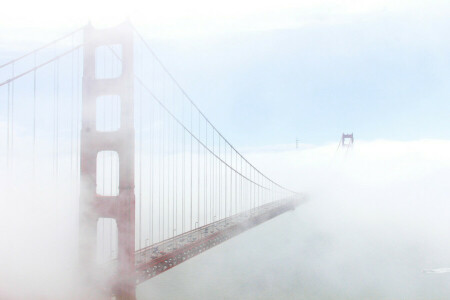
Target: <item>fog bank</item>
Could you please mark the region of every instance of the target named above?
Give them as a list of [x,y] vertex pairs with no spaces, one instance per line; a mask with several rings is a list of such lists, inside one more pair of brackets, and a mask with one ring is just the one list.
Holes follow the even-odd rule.
[[[359,142],[349,151],[338,150],[335,144],[320,147],[309,145],[298,150],[285,146],[251,150],[246,155],[252,163],[271,178],[287,187],[308,195],[309,201],[296,209],[252,229],[138,286],[138,299],[417,299],[447,299],[450,292],[450,256],[450,220],[449,215],[450,141],[428,140],[406,142],[380,141]],[[78,193],[61,182],[56,184],[43,178],[34,179],[35,185],[29,185],[30,178],[15,179],[2,177],[0,193],[1,201],[0,299],[75,299],[77,295],[76,281],[77,223]]]
[[139,286],[138,293],[141,299],[334,299],[446,299],[450,293],[450,273],[426,273],[422,270],[450,267],[450,220],[447,215],[450,210],[448,180],[450,173],[450,141],[428,140],[404,142],[378,140],[369,142],[359,142],[346,154],[332,145],[296,151],[255,151],[246,155],[264,173],[291,188],[308,194],[309,202],[297,208],[295,212],[285,214],[255,228]]

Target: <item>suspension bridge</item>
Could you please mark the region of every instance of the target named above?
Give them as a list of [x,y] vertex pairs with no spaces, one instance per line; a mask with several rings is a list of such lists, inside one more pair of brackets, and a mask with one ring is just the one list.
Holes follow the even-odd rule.
[[295,208],[302,200],[301,195],[280,185],[262,173],[239,153],[198,108],[131,23],[126,22],[114,28],[96,29],[89,24],[21,56],[0,65],[0,161],[2,181],[7,191],[28,182],[61,189],[77,202],[71,214],[78,214],[79,264],[88,295],[83,298],[135,299],[135,286],[217,245],[250,228]]

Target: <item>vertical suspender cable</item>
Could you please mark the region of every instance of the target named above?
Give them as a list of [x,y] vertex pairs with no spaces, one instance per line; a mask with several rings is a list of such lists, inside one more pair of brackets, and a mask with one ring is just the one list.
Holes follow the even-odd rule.
[[[174,237],[176,232],[177,234],[178,226],[178,175],[178,127],[175,123],[174,126],[174,131],[175,129],[174,138],[174,178],[175,192],[174,201],[175,205],[174,210],[175,210],[174,215],[174,223],[173,227],[174,235]],[[175,99],[174,97],[174,101],[175,103]]]
[[[34,70],[33,75],[33,159],[32,157],[33,165],[33,180],[35,179],[36,173],[36,70]],[[34,67],[36,67],[36,52],[34,55]]]
[[197,173],[198,176],[197,181],[198,185],[197,192],[197,205],[198,203],[197,212],[197,225],[200,226],[200,137],[200,115],[199,113],[198,120],[198,129],[197,156],[197,170],[198,168]]
[[[175,219],[176,205],[175,198],[176,198],[175,175],[175,138],[176,140],[175,130],[176,128],[175,119],[172,118],[172,138],[173,136],[172,143],[172,191],[173,189],[172,196],[172,236],[174,239],[175,235]],[[172,95],[173,111],[175,111],[175,107],[174,90],[172,85]]]
[[151,103],[149,103],[150,115],[149,121],[150,141],[149,149],[150,153],[150,164],[149,189],[149,199],[150,203],[149,208],[149,226],[150,244],[153,245],[153,227],[154,215],[153,217],[154,205],[153,203],[154,199],[154,161],[153,154],[154,150],[155,138],[154,139],[155,134],[153,125],[155,113],[155,109],[151,107]]
[[243,170],[244,172],[243,165],[243,160],[241,155],[239,155],[240,165],[240,174],[241,172],[240,181],[239,204],[240,212],[244,212],[243,202],[244,196],[244,175]]
[[[182,233],[186,232],[185,231],[185,184],[186,180],[185,175],[185,137],[186,133],[185,129],[182,129]],[[184,102],[182,102],[182,118],[184,122]]]
[[171,119],[169,115],[168,114],[167,123],[167,238],[171,237],[170,236],[170,175],[171,171],[170,164],[170,140],[172,131],[170,127],[171,121],[170,123]]
[[233,205],[232,206],[233,202],[232,192],[233,188],[233,169],[232,171],[233,165],[233,151],[231,147],[230,150],[230,215],[229,213],[230,217],[232,215]]
[[207,193],[208,189],[207,182],[208,177],[207,170],[208,170],[207,163],[207,158],[208,140],[207,123],[205,120],[205,140],[204,159],[204,224],[207,224],[207,219],[208,221],[207,214]]
[[[143,163],[142,152],[143,136],[142,138],[143,125],[142,127],[143,120],[142,115],[143,117],[142,111],[143,113],[142,100],[142,85],[139,85],[139,167],[139,222],[139,234],[138,249],[141,249],[142,235],[142,179],[142,167]],[[142,68],[143,64],[142,57],[142,48],[139,53],[140,55],[140,59],[139,64],[141,68],[141,77],[142,75]]]
[[[162,112],[162,122],[163,126],[162,133],[162,167],[163,171],[162,176],[162,225],[161,223],[162,229],[162,240],[164,240],[164,218],[165,210],[164,212],[165,202],[165,125],[166,127],[165,120],[165,112]],[[163,79],[163,94],[164,92],[164,83],[165,81],[163,77]]]
[[[8,172],[9,174],[10,168],[10,101],[10,83],[8,83],[7,86],[7,139],[6,156],[6,160]],[[10,178],[10,176],[7,177]]]
[[[74,79],[74,73],[73,75],[74,67],[74,52],[72,52],[71,55],[71,100],[70,121],[70,179],[73,180],[73,132],[74,102],[74,83],[73,85]],[[74,45],[74,37],[72,34],[71,39],[71,46],[73,49]],[[35,100],[34,102],[34,107],[35,105]]]
[[227,144],[225,141],[224,146],[224,162],[225,160],[224,167],[224,185],[225,183],[224,192],[225,201],[224,212],[224,218],[228,217],[227,216],[227,192],[228,188],[227,175],[227,168],[228,170],[227,163]]
[[[185,215],[186,203],[185,204],[186,196],[186,132],[183,128],[182,132],[183,134],[183,139],[182,143],[183,145],[182,149],[183,155],[182,160],[183,160],[181,168],[182,172],[182,178],[183,180],[181,190],[181,203],[182,201],[181,208],[181,232],[184,233],[184,227],[186,222],[185,219]],[[184,105],[182,108],[183,114],[184,116]]]
[[237,151],[235,151],[235,184],[235,214],[239,213],[238,212],[238,204],[237,206],[238,198],[238,184],[237,180],[238,176],[237,172],[238,168],[238,164],[237,157],[238,159]]
[[[154,130],[155,128],[154,124],[155,120],[155,107],[152,107],[150,101],[149,109],[151,110],[150,127],[151,136],[150,141],[150,192],[150,223],[150,243],[152,246],[154,242],[153,237],[154,207],[154,191],[155,187],[154,172],[155,167],[154,166],[154,156],[155,134]],[[155,68],[154,61],[153,59],[152,70],[152,77],[151,75],[152,80],[153,90],[155,89]]]
[[81,99],[79,91],[80,91],[80,76],[81,78],[80,69],[80,56],[81,50],[79,49],[77,50],[76,77],[76,97],[77,101],[76,114],[76,165],[77,187],[79,184],[79,164],[80,166],[79,159],[80,155],[79,150],[80,131],[79,121],[80,123],[80,118],[81,104],[80,106]]
[[[113,222],[112,218],[109,222],[109,252],[110,258],[111,260],[114,256],[114,246],[113,244],[114,236],[113,227],[114,229]],[[111,109],[110,114],[110,126],[109,130],[113,130],[115,122],[117,122],[117,121],[114,109],[117,105],[116,101],[119,100],[115,97],[111,100],[111,104],[109,105]],[[114,152],[110,152],[110,191],[109,195],[114,195],[116,191],[113,190],[113,180],[115,172],[114,168],[113,153]],[[111,63],[111,77],[115,76],[115,59],[113,55]]]
[[163,158],[162,160],[163,152],[163,127],[164,129],[162,122],[162,108],[159,108],[159,122],[161,127],[158,131],[159,133],[158,138],[159,142],[158,169],[158,175],[159,173],[158,182],[158,210],[159,214],[158,219],[158,241],[161,241],[161,227],[162,229],[161,222],[162,216],[161,212],[162,202],[161,203],[162,195],[162,166]]
[[[15,81],[12,81],[11,88],[11,142],[10,140],[11,146],[11,154],[10,152],[11,158],[11,166],[12,172],[14,169],[14,156],[15,158],[14,151],[14,105],[15,85]],[[13,62],[12,67],[12,77],[14,77],[15,71],[15,65]]]
[[56,102],[56,64],[54,64],[53,67],[53,142],[53,160],[52,158],[53,166],[52,164],[53,170],[53,176],[55,176],[55,171],[56,165],[55,161],[56,153],[55,149],[56,131],[55,125],[56,123],[56,110],[55,112]]
[[[219,159],[218,160],[218,168],[219,174],[218,178],[219,182],[218,191],[219,196],[218,199],[218,210],[219,208],[218,216],[219,214],[218,218],[221,219],[221,189],[222,191],[221,184],[221,163]],[[218,155],[220,159],[221,156],[220,152],[221,154],[220,139],[221,139],[219,136],[219,143],[218,148],[219,146],[219,151]]]
[[215,191],[216,190],[215,187],[216,182],[215,181],[215,132],[213,128],[212,129],[212,149],[211,162],[212,174],[211,172],[212,177],[211,192],[211,217],[213,222],[215,221],[214,217],[215,217]]
[[59,177],[59,123],[60,125],[59,117],[60,119],[59,112],[59,104],[60,106],[59,99],[59,72],[60,74],[59,67],[59,59],[57,59],[56,62],[56,178],[58,183]]
[[192,220],[193,208],[193,168],[192,170],[193,164],[193,156],[192,154],[193,150],[193,146],[192,127],[193,123],[192,112],[192,106],[191,104],[190,117],[191,124],[190,137],[190,181],[191,179],[190,186],[190,230],[194,229],[193,228],[193,218]]

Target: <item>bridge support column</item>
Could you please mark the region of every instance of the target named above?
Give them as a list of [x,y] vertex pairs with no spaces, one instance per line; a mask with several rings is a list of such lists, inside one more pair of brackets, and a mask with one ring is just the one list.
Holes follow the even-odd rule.
[[[135,195],[134,190],[135,160],[134,104],[133,95],[133,33],[129,23],[124,23],[114,28],[101,30],[96,30],[89,24],[84,31],[84,51],[81,150],[80,233],[80,262],[82,270],[88,277],[90,288],[99,288],[102,283],[97,273],[96,251],[97,245],[97,225],[99,218],[111,218],[116,221],[118,232],[118,263],[117,276],[109,286],[105,296],[109,297],[113,292],[117,300],[135,300]],[[100,151],[116,151],[119,158],[119,194],[115,196],[98,195],[96,191],[97,181],[97,156]],[[116,95],[120,97],[120,128],[115,131],[97,131],[96,111],[97,97]],[[96,71],[96,50],[100,47],[107,46],[121,46],[121,74],[113,78],[98,78]]]

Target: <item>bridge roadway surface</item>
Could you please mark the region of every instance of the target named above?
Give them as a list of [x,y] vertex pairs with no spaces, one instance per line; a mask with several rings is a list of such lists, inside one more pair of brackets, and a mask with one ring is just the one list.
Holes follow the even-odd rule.
[[[261,206],[206,225],[198,228],[165,240],[142,249],[135,253],[136,275],[136,284],[141,283],[168,270],[181,263],[247,230],[290,210],[294,210],[296,206],[305,201],[302,197],[300,197],[275,201]],[[121,274],[116,274],[117,262],[116,260],[110,263],[105,271],[111,275],[110,280],[117,276]]]
[[275,217],[287,211],[296,209],[294,208],[300,204],[301,199],[288,199],[277,201],[263,205],[255,209],[249,210],[221,220],[214,222],[166,240],[142,249],[136,252],[135,260],[136,264],[136,285],[159,274],[177,265],[182,262],[211,248],[246,230]]

